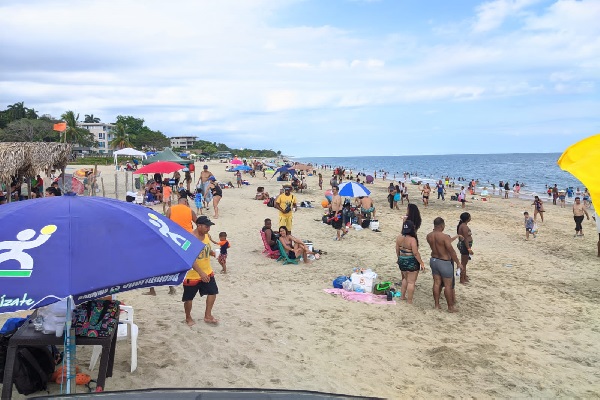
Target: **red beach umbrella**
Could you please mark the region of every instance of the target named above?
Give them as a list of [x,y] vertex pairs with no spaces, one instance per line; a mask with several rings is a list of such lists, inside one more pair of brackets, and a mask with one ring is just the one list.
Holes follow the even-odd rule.
[[154,163],[149,164],[133,172],[133,174],[137,174],[158,173],[165,174],[172,173],[176,171],[180,170],[185,167],[178,163],[167,161],[159,161]]

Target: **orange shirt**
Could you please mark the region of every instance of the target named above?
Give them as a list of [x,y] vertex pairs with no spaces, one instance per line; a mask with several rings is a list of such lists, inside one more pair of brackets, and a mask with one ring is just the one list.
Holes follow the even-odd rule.
[[190,233],[193,231],[193,227],[192,223],[193,219],[192,209],[186,205],[181,204],[177,204],[170,208],[170,219],[175,222]]
[[170,186],[165,185],[162,189],[163,197],[163,201],[170,201],[172,190]]

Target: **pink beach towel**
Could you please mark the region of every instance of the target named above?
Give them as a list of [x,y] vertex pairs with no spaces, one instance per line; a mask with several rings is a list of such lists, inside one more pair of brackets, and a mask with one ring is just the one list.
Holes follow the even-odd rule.
[[371,304],[396,305],[396,300],[387,301],[387,295],[376,295],[369,293],[350,292],[343,289],[338,289],[334,288],[332,289],[324,289],[325,292],[331,294],[336,295],[340,295],[344,299],[350,301],[361,302]]

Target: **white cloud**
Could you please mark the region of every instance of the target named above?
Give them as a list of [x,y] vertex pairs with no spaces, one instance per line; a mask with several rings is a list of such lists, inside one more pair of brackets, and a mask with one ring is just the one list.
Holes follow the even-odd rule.
[[477,7],[477,12],[476,19],[473,24],[472,30],[477,33],[492,31],[500,27],[506,19],[518,13],[527,7],[540,1],[541,0],[494,0],[492,1],[486,2]]

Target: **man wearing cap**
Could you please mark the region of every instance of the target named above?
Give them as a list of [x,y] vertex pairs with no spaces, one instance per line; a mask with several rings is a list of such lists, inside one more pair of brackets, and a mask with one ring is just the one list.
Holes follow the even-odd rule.
[[211,241],[209,236],[210,226],[215,224],[206,216],[201,216],[196,219],[197,228],[192,232],[205,246],[188,272],[183,282],[183,293],[182,300],[184,303],[184,307],[187,325],[192,327],[195,323],[191,315],[193,300],[198,292],[202,296],[207,295],[204,322],[211,324],[217,324],[218,320],[212,315],[212,310],[218,293],[218,289],[210,263],[210,256],[214,257],[215,253],[211,247]]
[[291,192],[292,187],[289,185],[284,185],[284,192],[277,197],[275,201],[274,207],[279,210],[279,227],[283,226],[287,227],[288,233],[291,233],[292,229],[292,225],[293,211],[295,211],[297,206],[297,202],[295,196]]
[[212,198],[212,196],[208,189],[209,189],[209,178],[214,175],[208,170],[208,165],[204,165],[202,170],[200,174],[199,184],[199,188],[201,189],[203,197],[203,202],[206,209],[210,208],[209,207],[209,203]]

